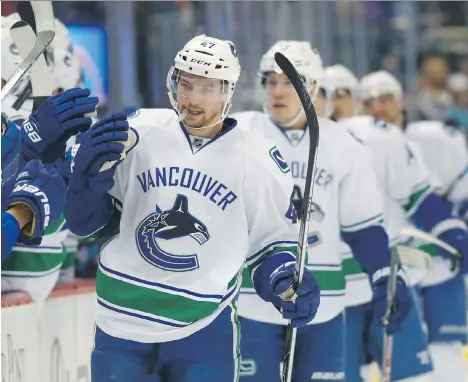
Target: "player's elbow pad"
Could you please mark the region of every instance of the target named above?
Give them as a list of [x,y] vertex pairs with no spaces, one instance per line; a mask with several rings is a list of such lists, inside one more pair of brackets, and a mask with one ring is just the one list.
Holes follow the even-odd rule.
[[381,268],[388,267],[390,264],[390,255],[389,242],[387,234],[383,227],[374,225],[357,231],[349,232],[342,232],[342,238],[350,247],[353,253],[353,255],[366,273],[371,275]]
[[112,203],[110,195],[106,194],[95,194],[87,190],[78,193],[69,189],[67,195],[65,206],[65,215],[68,226],[71,232],[79,236],[86,236],[90,235],[106,225],[109,222],[112,210]]
[[427,232],[431,231],[433,227],[437,225],[440,222],[451,218],[452,216],[450,205],[446,200],[446,199],[434,193],[430,193],[422,202],[413,214],[411,218],[414,224],[422,229]]

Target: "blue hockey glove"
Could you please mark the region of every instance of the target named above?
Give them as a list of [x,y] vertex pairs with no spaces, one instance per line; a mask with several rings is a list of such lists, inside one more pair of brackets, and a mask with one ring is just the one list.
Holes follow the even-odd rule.
[[305,269],[303,280],[293,297],[289,298],[285,298],[283,294],[289,294],[288,291],[294,284],[295,264],[286,264],[277,269],[271,276],[270,283],[274,296],[273,304],[280,308],[283,318],[290,320],[293,327],[302,327],[315,318],[320,302],[320,289],[314,275],[309,270]]
[[453,265],[452,270],[460,269],[460,272],[464,274],[468,274],[468,234],[466,230],[459,228],[454,228],[446,231],[442,233],[437,236],[440,240],[448,244],[458,250],[459,252],[456,256],[442,248],[437,247],[438,254],[444,258],[450,259]]
[[23,126],[23,151],[25,155],[32,159],[40,159],[46,163],[51,163],[64,156],[66,141],[72,136],[80,132],[87,131],[90,127],[92,122],[90,117],[84,117],[84,115],[95,111],[97,105],[99,101],[97,97],[89,97],[90,93],[89,89],[79,89],[77,88],[68,90],[63,93],[49,98],[41,104],[39,108],[31,114],[28,120],[24,121]]
[[460,203],[460,204],[458,208],[458,216],[466,223],[468,223],[468,199],[467,199]]
[[104,171],[99,171],[104,163],[111,161],[119,161],[124,150],[124,143],[128,138],[128,131],[129,127],[126,114],[124,112],[110,115],[97,122],[86,134],[86,136],[77,151],[71,166],[70,188],[75,192],[79,192],[85,190],[89,190],[94,193],[99,194],[105,193],[113,187],[114,183],[113,179],[116,165]]
[[66,185],[62,178],[52,166],[47,169],[43,166],[41,160],[33,160],[27,163],[25,167],[18,176],[15,186],[9,199],[9,207],[19,204],[25,204],[33,211],[33,218],[32,222],[23,228],[19,241],[28,244],[38,244],[47,226],[57,219],[58,219],[64,206],[66,191]]
[[[398,274],[396,289],[392,311],[386,330],[388,334],[392,334],[400,330],[402,323],[409,314],[411,307],[410,293],[402,276]],[[389,277],[389,268],[383,268],[375,273],[372,281],[372,289],[373,293],[372,300],[373,320],[382,325],[382,318],[385,316],[387,308],[387,292]]]

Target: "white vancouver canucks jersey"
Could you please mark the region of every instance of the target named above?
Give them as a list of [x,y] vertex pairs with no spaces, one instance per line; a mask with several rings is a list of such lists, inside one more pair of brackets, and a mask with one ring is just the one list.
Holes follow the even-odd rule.
[[[464,135],[459,131],[447,126],[438,121],[420,121],[408,125],[405,134],[419,148],[414,152],[421,157],[427,164],[433,179],[433,184],[437,187],[440,194],[444,195],[452,202],[456,205],[468,198],[468,152]],[[439,257],[433,257],[434,267],[423,280],[421,286],[431,286],[446,281],[456,275],[450,271],[450,267],[445,260]],[[427,246],[431,253],[435,253],[435,250],[431,250],[430,246]]]
[[449,200],[456,204],[465,200],[468,196],[468,154],[467,143],[464,135],[459,130],[446,126],[442,122],[436,121],[422,121],[409,124],[405,131],[406,136],[412,141],[416,142],[420,147],[423,153],[424,159],[430,168],[435,174],[440,182],[441,193],[448,196]]
[[229,129],[203,145],[203,140],[189,136],[180,124],[174,111],[165,109],[141,109],[129,118],[130,125],[137,133],[138,143],[116,169],[114,186],[109,193],[114,199],[116,208],[121,210],[120,234],[110,240],[102,249],[96,285],[98,302],[97,325],[107,333],[120,338],[148,343],[171,341],[186,337],[208,325],[237,294],[240,287],[241,273],[245,263],[254,271],[261,261],[279,251],[295,252],[299,228],[290,200],[293,184],[290,172],[277,148],[264,138],[241,131],[237,126]]
[[[399,232],[407,223],[407,216],[412,214],[424,199],[433,190],[426,167],[414,153],[413,146],[397,126],[377,119],[371,116],[364,115],[341,120],[339,121],[347,127],[349,132],[362,141],[372,152],[372,163],[385,195],[385,224],[391,246],[399,243]],[[421,279],[422,275],[420,272],[413,272],[408,275],[412,284]]]
[[[320,133],[317,163],[314,180],[313,207],[309,232],[309,252],[307,266],[315,275],[321,287],[321,303],[316,317],[311,325],[331,320],[343,310],[345,305],[345,281],[340,253],[340,232],[348,231],[356,231],[372,225],[382,224],[383,208],[377,181],[370,162],[370,152],[341,127],[331,120],[319,118]],[[307,171],[309,150],[309,129],[285,132],[273,123],[265,113],[247,112],[233,115],[239,122],[239,126],[254,132],[258,132],[272,140],[279,148],[291,171],[294,181],[294,190],[292,198],[299,210],[302,203]],[[252,319],[274,323],[286,323],[275,309],[262,302],[250,286],[243,283],[238,305],[240,315]]]

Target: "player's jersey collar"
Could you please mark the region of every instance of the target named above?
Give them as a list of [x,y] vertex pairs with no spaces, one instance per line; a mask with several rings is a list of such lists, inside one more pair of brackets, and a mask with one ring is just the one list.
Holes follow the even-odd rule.
[[223,126],[220,132],[215,137],[211,139],[201,138],[189,135],[182,122],[179,123],[180,127],[186,138],[191,150],[194,155],[201,150],[214,142],[231,131],[236,127],[237,123],[236,119],[230,118],[226,118],[224,121]]
[[287,141],[288,141],[291,146],[296,147],[301,143],[308,130],[308,125],[306,125],[303,129],[299,130],[286,130],[282,128],[276,123],[272,120],[270,119],[273,125],[275,125],[283,135]]

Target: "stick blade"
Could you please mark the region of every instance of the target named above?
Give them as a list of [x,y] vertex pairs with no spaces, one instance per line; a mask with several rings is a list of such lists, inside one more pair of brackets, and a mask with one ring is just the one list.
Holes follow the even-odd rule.
[[429,270],[433,269],[433,264],[432,257],[427,253],[419,249],[413,247],[398,245],[396,248],[400,264],[410,266],[422,270]]
[[[46,62],[44,55],[40,55],[31,67],[30,79],[32,86],[32,95],[35,97],[42,96],[40,97],[51,96],[53,89],[53,80],[52,73]],[[19,50],[21,57],[24,59],[33,47],[36,39],[36,35],[32,27],[24,21],[19,21],[14,24],[10,31],[11,38],[15,43]]]
[[45,50],[49,45],[53,39],[55,35],[55,31],[43,31],[38,34],[34,47],[31,51],[26,58],[15,71],[1,90],[1,103],[10,94],[18,82],[29,70],[33,64],[37,59]]

